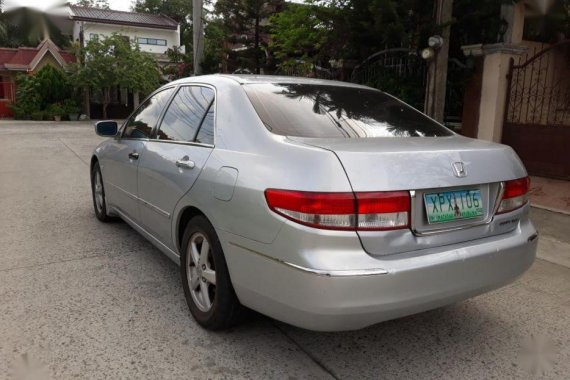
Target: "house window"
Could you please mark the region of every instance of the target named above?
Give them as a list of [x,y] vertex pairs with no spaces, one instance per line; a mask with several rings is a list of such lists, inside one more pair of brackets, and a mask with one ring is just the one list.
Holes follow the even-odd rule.
[[144,38],[140,37],[136,39],[139,44],[149,45],[162,46],[167,46],[167,40],[162,39],[148,38]]

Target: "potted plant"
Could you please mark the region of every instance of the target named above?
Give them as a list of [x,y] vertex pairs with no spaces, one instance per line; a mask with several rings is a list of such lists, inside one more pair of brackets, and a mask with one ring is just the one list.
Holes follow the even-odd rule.
[[61,121],[61,118],[64,113],[64,109],[63,108],[60,104],[56,103],[52,104],[51,104],[47,107],[46,111],[50,118],[51,118],[56,121]]
[[71,99],[67,99],[64,101],[64,105],[65,113],[68,117],[70,121],[77,121],[79,118],[79,116],[81,109],[77,102],[75,100]]

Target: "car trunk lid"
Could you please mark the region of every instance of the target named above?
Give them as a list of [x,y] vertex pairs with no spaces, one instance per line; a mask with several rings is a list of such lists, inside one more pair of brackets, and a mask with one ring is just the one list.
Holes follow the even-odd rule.
[[[450,137],[416,138],[327,139],[288,137],[291,140],[327,149],[335,153],[343,165],[354,191],[387,191],[427,189],[470,185],[497,182],[521,177],[527,175],[523,165],[510,147],[503,145],[457,136]],[[466,176],[462,177],[455,176],[452,165],[456,162],[463,162]]]
[[[458,136],[442,137],[338,139],[288,137],[293,141],[318,147],[331,151],[338,157],[355,192],[392,191],[406,190],[411,192],[412,231],[372,232],[359,232],[359,236],[366,251],[372,254],[388,254],[421,247],[420,243],[429,241],[429,245],[445,245],[505,232],[505,229],[494,229],[488,224],[494,215],[501,189],[501,182],[526,176],[525,168],[511,148],[503,145]],[[454,190],[480,190],[484,208],[482,216],[475,218],[436,224],[428,224],[423,195]],[[461,162],[466,175],[462,176],[454,170],[453,164]],[[482,226],[467,232],[456,231],[467,226]],[[401,234],[408,234],[408,242]],[[404,243],[399,246],[396,241]]]

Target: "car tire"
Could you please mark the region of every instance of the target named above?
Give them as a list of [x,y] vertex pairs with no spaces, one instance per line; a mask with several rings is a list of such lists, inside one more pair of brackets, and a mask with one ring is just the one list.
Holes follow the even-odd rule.
[[115,218],[108,216],[107,211],[107,207],[105,193],[103,183],[103,179],[100,168],[99,162],[95,162],[92,168],[91,173],[91,184],[93,203],[95,214],[98,220],[102,222],[109,222],[114,220]]
[[182,253],[180,258],[181,276],[185,297],[192,316],[203,327],[210,330],[222,330],[236,325],[243,317],[245,310],[238,300],[232,285],[222,248],[216,233],[210,222],[204,216],[196,216],[189,221],[184,234],[182,244]]

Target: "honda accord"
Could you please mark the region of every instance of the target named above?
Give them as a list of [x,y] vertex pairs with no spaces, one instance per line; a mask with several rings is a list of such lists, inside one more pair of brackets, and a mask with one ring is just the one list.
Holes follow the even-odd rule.
[[351,330],[460,301],[510,283],[530,267],[535,257],[538,235],[529,218],[529,179],[523,165],[511,147],[461,136],[390,95],[369,87],[341,82],[287,77],[214,75],[183,79],[167,84],[150,95],[120,127],[115,121],[97,122],[96,134],[110,137],[95,149],[90,167],[95,215],[102,223],[119,216],[180,266],[183,289],[192,316],[207,329],[224,329],[237,323],[247,307],[289,324],[320,331]]

